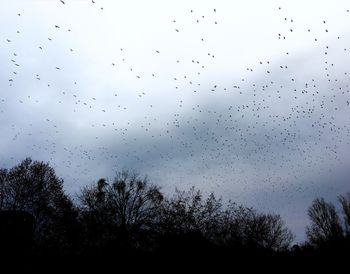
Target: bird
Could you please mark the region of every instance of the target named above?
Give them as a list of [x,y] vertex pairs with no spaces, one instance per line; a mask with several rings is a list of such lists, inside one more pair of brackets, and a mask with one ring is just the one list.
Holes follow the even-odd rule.
[[[184,179],[172,172],[179,169],[184,173],[199,177],[204,184],[214,188],[219,181],[225,181],[231,175],[235,184],[250,193],[250,189],[258,189],[259,195],[265,197],[278,192],[290,195],[286,189],[294,175],[299,183],[304,172],[317,171],[340,155],[340,150],[349,148],[350,132],[346,122],[350,102],[348,82],[349,73],[344,65],[349,57],[342,30],[327,24],[332,19],[323,20],[308,18],[308,26],[295,18],[282,16],[274,6],[270,14],[280,21],[277,36],[274,27],[263,29],[273,39],[269,42],[276,52],[272,55],[262,49],[251,54],[246,39],[237,36],[234,42],[243,47],[247,44],[247,59],[237,51],[225,51],[232,43],[225,35],[225,25],[220,24],[221,12],[209,7],[208,13],[198,15],[193,10],[187,11],[175,20],[172,14],[158,23],[165,26],[164,31],[171,42],[160,45],[153,41],[146,41],[144,51],[137,46],[128,46],[131,38],[121,36],[113,42],[113,51],[106,46],[110,38],[102,32],[102,47],[92,51],[89,44],[84,45],[86,52],[73,47],[73,41],[65,36],[73,33],[43,33],[51,42],[47,47],[41,36],[30,38],[24,33],[32,28],[28,23],[14,40],[4,41],[4,62],[20,68],[5,67],[4,91],[0,96],[0,117],[19,124],[7,128],[14,133],[9,140],[20,147],[25,140],[32,152],[57,162],[63,170],[67,167],[77,179],[84,173],[95,174],[89,167],[96,166],[96,170],[113,162],[150,168],[153,176],[165,171],[175,181]],[[297,41],[302,46],[312,41],[312,57],[304,55],[301,69],[300,56],[293,46]],[[94,35],[93,27],[88,33],[79,32],[79,39]],[[5,92],[12,83],[23,91]],[[17,111],[21,120],[6,112],[9,107]],[[102,24],[99,8],[91,11]],[[84,67],[83,73],[77,73],[76,65],[80,62]],[[69,32],[77,22],[67,20]],[[303,191],[303,186],[294,183],[298,193]],[[24,41],[29,50],[24,52],[20,45]],[[330,35],[324,48],[323,35]],[[72,134],[71,130],[76,124],[79,130]],[[283,14],[294,14],[283,7]],[[97,55],[87,58],[86,51]],[[61,72],[50,71],[51,65]],[[270,183],[271,191],[263,188]],[[26,18],[17,18],[16,13],[11,17],[17,20]],[[39,52],[31,52],[38,45]],[[30,88],[21,89],[22,83]],[[34,68],[39,74],[31,74]],[[38,65],[32,66],[31,59]],[[186,47],[176,47],[185,43]],[[46,112],[47,117],[39,117]],[[262,56],[271,56],[268,60]],[[19,128],[26,126],[26,131]]]

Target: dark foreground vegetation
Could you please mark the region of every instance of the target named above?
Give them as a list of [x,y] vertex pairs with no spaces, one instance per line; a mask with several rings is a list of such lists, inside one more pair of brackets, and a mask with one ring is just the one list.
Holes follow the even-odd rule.
[[293,236],[279,215],[262,213],[254,209],[231,202],[224,203],[213,194],[204,197],[201,191],[192,188],[188,191],[177,190],[172,197],[166,197],[157,186],[149,184],[147,179],[126,171],[117,174],[112,182],[102,178],[95,184],[82,188],[74,199],[65,193],[63,187],[63,180],[57,177],[53,168],[46,163],[34,161],[28,158],[9,170],[0,168],[0,227],[1,261],[17,261],[23,267],[37,267],[50,264],[57,268],[64,267],[68,264],[82,265],[86,268],[113,266],[119,268],[131,261],[128,265],[129,269],[142,267],[146,261],[155,267],[168,262],[169,270],[187,262],[204,266],[219,262],[218,266],[232,263],[239,264],[248,260],[253,263],[282,262],[290,264],[294,262],[329,262],[332,258],[339,259],[350,254],[350,194],[338,197],[343,212],[338,213],[335,206],[321,198],[313,201],[308,211],[311,223],[306,232],[308,241],[301,245],[293,245]]

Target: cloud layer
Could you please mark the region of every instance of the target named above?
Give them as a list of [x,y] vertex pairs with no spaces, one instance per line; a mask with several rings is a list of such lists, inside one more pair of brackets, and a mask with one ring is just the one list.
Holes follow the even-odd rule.
[[8,168],[27,156],[51,163],[66,183],[66,188],[74,194],[82,186],[103,177],[112,177],[115,171],[125,168],[134,169],[149,176],[152,182],[161,185],[169,194],[177,187],[186,189],[193,185],[206,191],[213,191],[225,198],[266,210],[281,214],[297,235],[297,240],[302,240],[307,222],[306,209],[314,197],[322,195],[334,201],[338,194],[349,191],[346,180],[349,166],[349,73],[347,65],[350,60],[349,35],[350,15],[346,1],[335,5],[330,1],[309,1],[300,9],[301,2],[271,1],[262,3],[258,1],[224,2],[217,3],[189,1],[168,5],[156,1],[144,3],[140,1],[121,5],[110,1],[67,1],[64,6],[60,1],[11,2],[0,13],[0,62],[0,165]]

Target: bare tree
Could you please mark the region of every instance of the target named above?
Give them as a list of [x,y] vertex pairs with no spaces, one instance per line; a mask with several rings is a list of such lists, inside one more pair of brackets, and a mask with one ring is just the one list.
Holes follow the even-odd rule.
[[96,186],[91,186],[83,188],[78,198],[83,209],[90,211],[105,212],[113,223],[118,227],[123,230],[139,229],[142,228],[144,229],[152,223],[163,197],[160,191],[159,187],[148,184],[147,178],[140,178],[138,174],[127,171],[123,171],[118,173],[112,182],[110,183],[104,179],[99,180]]
[[347,235],[350,236],[350,193],[345,194],[347,195],[341,195],[339,196],[339,200],[341,204],[343,212],[344,217],[345,229]]
[[137,229],[149,225],[153,220],[156,214],[159,204],[163,201],[163,196],[157,186],[149,185],[148,184],[147,178],[141,178],[135,173],[131,173],[127,171],[119,172],[111,185],[106,185],[106,190],[109,201],[116,214],[116,221],[120,227],[124,228],[131,227]]
[[255,213],[250,221],[250,225],[248,227],[248,238],[255,240],[258,246],[276,251],[287,250],[290,246],[294,238],[293,234],[291,232],[285,225],[280,215],[266,214],[259,214]]
[[6,208],[7,202],[7,196],[8,198],[7,191],[8,186],[7,182],[8,170],[6,169],[0,169],[0,210],[4,210]]
[[198,190],[193,187],[188,191],[183,191],[176,189],[174,195],[170,198],[165,200],[162,206],[162,211],[160,217],[160,224],[162,228],[165,232],[174,233],[187,233],[197,231],[199,231],[200,223],[199,219],[203,208],[203,200],[202,193]]
[[163,203],[163,211],[161,217],[161,225],[165,233],[185,234],[190,233],[199,233],[207,240],[219,246],[227,245],[238,248],[243,247],[257,247],[276,251],[285,250],[289,248],[294,237],[279,215],[263,214],[257,212],[253,209],[240,206],[234,203],[229,202],[224,210],[221,199],[217,199],[212,192],[205,200],[200,191],[192,187],[189,191],[181,191],[177,190],[174,196]]
[[258,213],[255,209],[235,205],[235,203],[230,203],[225,212],[226,218],[225,225],[230,227],[226,230],[229,232],[229,237],[234,244],[253,248],[270,249],[268,250],[278,251],[287,250],[290,246],[294,238],[294,236],[290,230],[286,227],[280,215]]
[[308,208],[308,214],[311,221],[311,225],[307,227],[307,236],[310,243],[317,246],[329,242],[338,240],[343,238],[343,230],[337,213],[335,207],[332,203],[328,203],[322,198],[318,198],[313,201],[312,205]]

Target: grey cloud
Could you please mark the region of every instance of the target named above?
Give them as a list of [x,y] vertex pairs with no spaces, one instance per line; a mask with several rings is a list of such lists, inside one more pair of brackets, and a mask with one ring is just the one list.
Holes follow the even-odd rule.
[[[104,43],[92,40],[90,45],[80,44],[80,36],[91,35],[88,31],[69,33],[66,26],[56,31],[51,18],[27,19],[21,34],[17,36],[15,25],[7,26],[3,36],[12,38],[11,44],[1,39],[4,49],[0,54],[0,123],[1,127],[0,166],[10,167],[27,156],[50,162],[65,180],[67,190],[74,194],[82,186],[103,177],[113,177],[115,171],[125,168],[132,168],[143,174],[148,174],[152,182],[160,184],[167,193],[171,193],[175,187],[186,188],[193,185],[206,191],[214,191],[225,198],[281,214],[296,232],[299,240],[303,239],[302,230],[306,223],[306,208],[314,197],[319,195],[331,198],[348,189],[344,179],[350,156],[348,152],[349,141],[349,75],[345,74],[349,55],[344,49],[349,41],[347,31],[342,31],[341,40],[335,35],[321,39],[321,44],[305,42],[306,48],[302,50],[292,45],[289,54],[269,54],[249,66],[253,71],[240,68],[245,58],[250,61],[249,52],[242,52],[242,58],[237,66],[227,64],[235,55],[219,56],[230,52],[218,52],[215,58],[205,56],[210,49],[186,50],[186,57],[172,56],[175,38],[168,36],[173,40],[157,55],[155,50],[150,53],[136,49],[110,50],[107,44],[97,51],[94,47]],[[18,76],[11,74],[15,67],[12,57],[20,63]],[[7,15],[7,22],[14,22],[13,15]],[[52,25],[37,27],[42,21]],[[210,33],[224,40],[221,33]],[[191,62],[190,54],[199,57]],[[110,37],[111,45],[119,44]],[[219,50],[224,50],[226,45],[218,45]],[[180,59],[181,67],[177,67],[176,59]],[[192,43],[180,40],[179,45]],[[28,14],[36,14],[29,7]],[[153,65],[144,61],[155,60]],[[90,32],[98,37],[95,30]],[[149,44],[144,41],[148,51]]]

